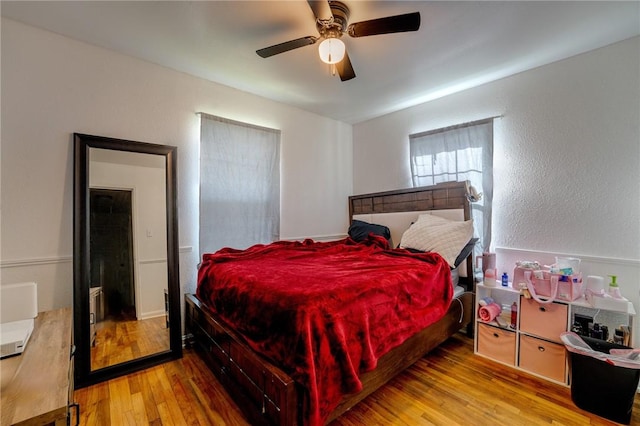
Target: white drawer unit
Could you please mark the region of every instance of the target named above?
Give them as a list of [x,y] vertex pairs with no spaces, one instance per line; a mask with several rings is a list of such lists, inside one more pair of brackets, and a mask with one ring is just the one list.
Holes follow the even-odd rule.
[[[581,298],[571,302],[557,301],[545,304],[541,304],[532,299],[521,296],[519,290],[504,286],[490,287],[480,284],[476,285],[475,339],[474,345],[476,354],[525,371],[546,379],[566,385],[570,384],[566,350],[560,339],[561,333],[572,329],[572,325],[577,321],[592,320],[611,340],[616,328],[624,325],[631,327],[635,313],[633,305],[629,304],[627,312],[616,312],[594,308]],[[478,313],[481,300],[487,297],[493,299],[501,308],[501,315],[489,322],[483,321]],[[511,324],[511,307],[515,302],[517,309],[517,317],[514,325]],[[634,342],[625,342],[629,347]]]

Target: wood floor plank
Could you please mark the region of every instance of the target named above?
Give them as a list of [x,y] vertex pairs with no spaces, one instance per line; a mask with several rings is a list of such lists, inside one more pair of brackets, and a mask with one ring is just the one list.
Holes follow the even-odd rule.
[[158,411],[160,415],[160,420],[162,425],[168,426],[172,426],[176,423],[174,423],[170,412],[166,402],[162,401],[159,405],[158,403]]
[[[192,404],[190,400],[194,390],[191,380],[182,380],[179,371],[174,371],[174,368],[170,367],[172,371],[168,374],[171,384],[171,388],[173,389],[177,404],[182,408],[182,413],[184,417],[186,425],[194,425],[205,424],[209,421],[201,405],[197,404]],[[184,365],[181,363],[176,363],[176,365]]]
[[133,393],[131,397],[132,401],[132,408],[131,415],[134,425],[145,424],[149,424],[149,419],[147,418],[144,397],[141,392]]
[[[166,373],[166,369],[162,368],[159,368],[155,370],[158,377],[158,382],[162,389],[164,396],[164,400],[163,404],[165,405],[172,420],[173,424],[180,425],[186,424],[181,408],[176,399],[174,390],[171,386],[170,380]],[[163,418],[163,414],[161,411],[161,418]]]
[[114,424],[126,424],[125,414],[133,409],[131,401],[131,393],[128,384],[128,379],[125,377],[122,377],[109,381],[110,409],[110,415],[111,419]]
[[[569,388],[494,362],[473,354],[473,341],[462,334],[457,334],[329,425],[332,426],[389,426],[456,426],[576,426],[580,425],[611,426],[617,424],[575,407],[572,401]],[[81,425],[100,426],[135,424],[139,425],[248,426],[241,409],[229,397],[215,377],[192,349],[186,349],[182,359],[163,364],[132,375],[89,387],[76,390],[76,401],[81,403]],[[631,425],[640,426],[640,397],[636,394]]]
[[96,425],[100,424],[101,425],[109,425],[113,424],[111,418],[110,399],[106,398],[108,399],[104,399],[98,402],[95,406],[96,409],[94,422],[87,423],[87,425],[95,424]]
[[141,395],[144,403],[145,415],[149,422],[151,423],[160,419],[160,416],[157,409],[157,405],[152,393],[151,386],[147,372],[138,372],[132,375],[137,377],[137,382],[139,385],[139,392]]
[[91,363],[92,369],[98,369],[169,349],[169,330],[166,325],[164,316],[139,320],[132,319],[115,321],[111,319],[107,319],[98,323],[96,327],[96,337],[95,344],[91,349]]

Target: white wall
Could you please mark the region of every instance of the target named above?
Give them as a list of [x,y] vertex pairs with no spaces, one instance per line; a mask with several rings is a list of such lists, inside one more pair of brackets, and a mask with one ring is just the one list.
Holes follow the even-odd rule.
[[[411,186],[408,145],[409,134],[494,116],[504,116],[495,123],[493,246],[498,254],[497,267],[502,271],[512,271],[515,260],[535,260],[549,257],[544,253],[572,255],[584,258],[583,272],[600,275],[619,274],[623,294],[635,303],[636,310],[640,312],[640,43],[640,36],[619,43],[376,119],[353,125],[354,193],[388,190]],[[636,322],[636,344],[640,345],[638,327]]]
[[198,259],[198,229],[199,111],[281,130],[281,238],[343,234],[347,226],[347,198],[352,192],[352,133],[350,125],[326,118],[223,86],[2,18],[1,33],[1,144],[1,243],[0,262],[2,283],[33,281],[38,283],[39,311],[72,304],[72,197],[73,175],[72,136],[74,132],[178,146],[178,187],[180,272],[182,292],[194,292]]

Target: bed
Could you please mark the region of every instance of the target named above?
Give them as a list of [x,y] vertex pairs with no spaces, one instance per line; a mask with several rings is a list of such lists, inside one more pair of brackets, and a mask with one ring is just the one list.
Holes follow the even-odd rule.
[[[351,238],[336,242],[281,242],[244,251],[229,249],[205,256],[199,272],[198,295],[186,295],[185,322],[190,341],[234,399],[252,424],[296,425],[329,423],[456,332],[471,325],[473,293],[471,256],[456,256],[457,267],[451,272],[451,262],[443,256],[408,249],[392,250],[400,242],[405,242],[405,230],[426,220],[467,222],[470,217],[466,183],[451,182],[428,187],[416,188],[348,197],[351,223],[373,224],[387,228],[389,236],[369,234],[356,244]],[[401,333],[404,338],[394,341],[395,334],[384,333],[386,327],[368,326],[374,317],[369,308],[361,315],[359,304],[349,307],[352,316],[331,313],[332,321],[324,321],[330,315],[324,312],[316,316],[296,313],[293,323],[306,332],[307,328],[318,327],[307,334],[286,340],[289,334],[273,332],[273,336],[265,336],[265,332],[255,333],[256,327],[271,326],[273,331],[288,327],[290,315],[272,314],[271,308],[259,311],[257,303],[283,304],[284,297],[279,297],[281,275],[276,263],[282,250],[290,256],[293,250],[326,252],[350,263],[352,255],[374,256],[376,263],[398,258],[403,264],[384,268],[398,268],[403,274],[396,274],[403,288],[413,285],[408,276],[415,272],[422,282],[428,280],[420,268],[428,268],[433,277],[431,310],[427,310],[422,294],[409,293],[418,306],[404,304],[391,322],[406,326]],[[206,285],[210,275],[221,281],[228,271],[220,268],[236,269],[235,258],[239,256],[244,260],[272,256],[275,262],[264,267],[241,270],[243,283],[257,269],[269,270],[274,282],[261,296],[260,289],[239,287],[227,288],[214,294]],[[227,299],[230,293],[245,299],[248,293],[255,293],[260,301],[236,302]],[[341,371],[334,373],[318,362],[326,358]],[[363,336],[366,344],[353,345],[351,334]],[[244,318],[255,318],[249,327],[237,322]],[[343,272],[331,277],[330,282],[338,282]],[[345,323],[356,325],[353,332],[343,327]],[[264,324],[255,324],[260,315],[264,315]],[[360,300],[348,292],[344,299]],[[329,340],[336,334],[345,342]],[[375,282],[387,282],[378,275]],[[293,354],[294,346],[303,355]],[[316,312],[314,306],[303,311]],[[255,304],[258,314],[249,309]],[[327,300],[340,299],[332,294]],[[283,305],[283,312],[288,312],[288,305]],[[336,389],[340,389],[340,395],[334,395]],[[331,304],[323,302],[322,309]],[[436,288],[447,279],[446,285]],[[408,310],[417,309],[415,315]],[[413,325],[406,318],[413,318]]]

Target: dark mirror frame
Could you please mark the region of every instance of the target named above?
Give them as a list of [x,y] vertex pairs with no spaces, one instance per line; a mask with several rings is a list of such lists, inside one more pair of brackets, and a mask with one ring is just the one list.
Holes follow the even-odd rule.
[[[177,190],[177,147],[74,133],[74,236],[73,245],[74,313],[75,377],[75,385],[79,388],[141,370],[182,356],[182,350],[178,244]],[[89,243],[89,148],[94,148],[160,155],[165,157],[166,165],[166,202],[168,291],[170,331],[169,336],[169,350],[146,356],[96,370],[91,370],[91,354],[89,312],[89,282],[90,272]]]

